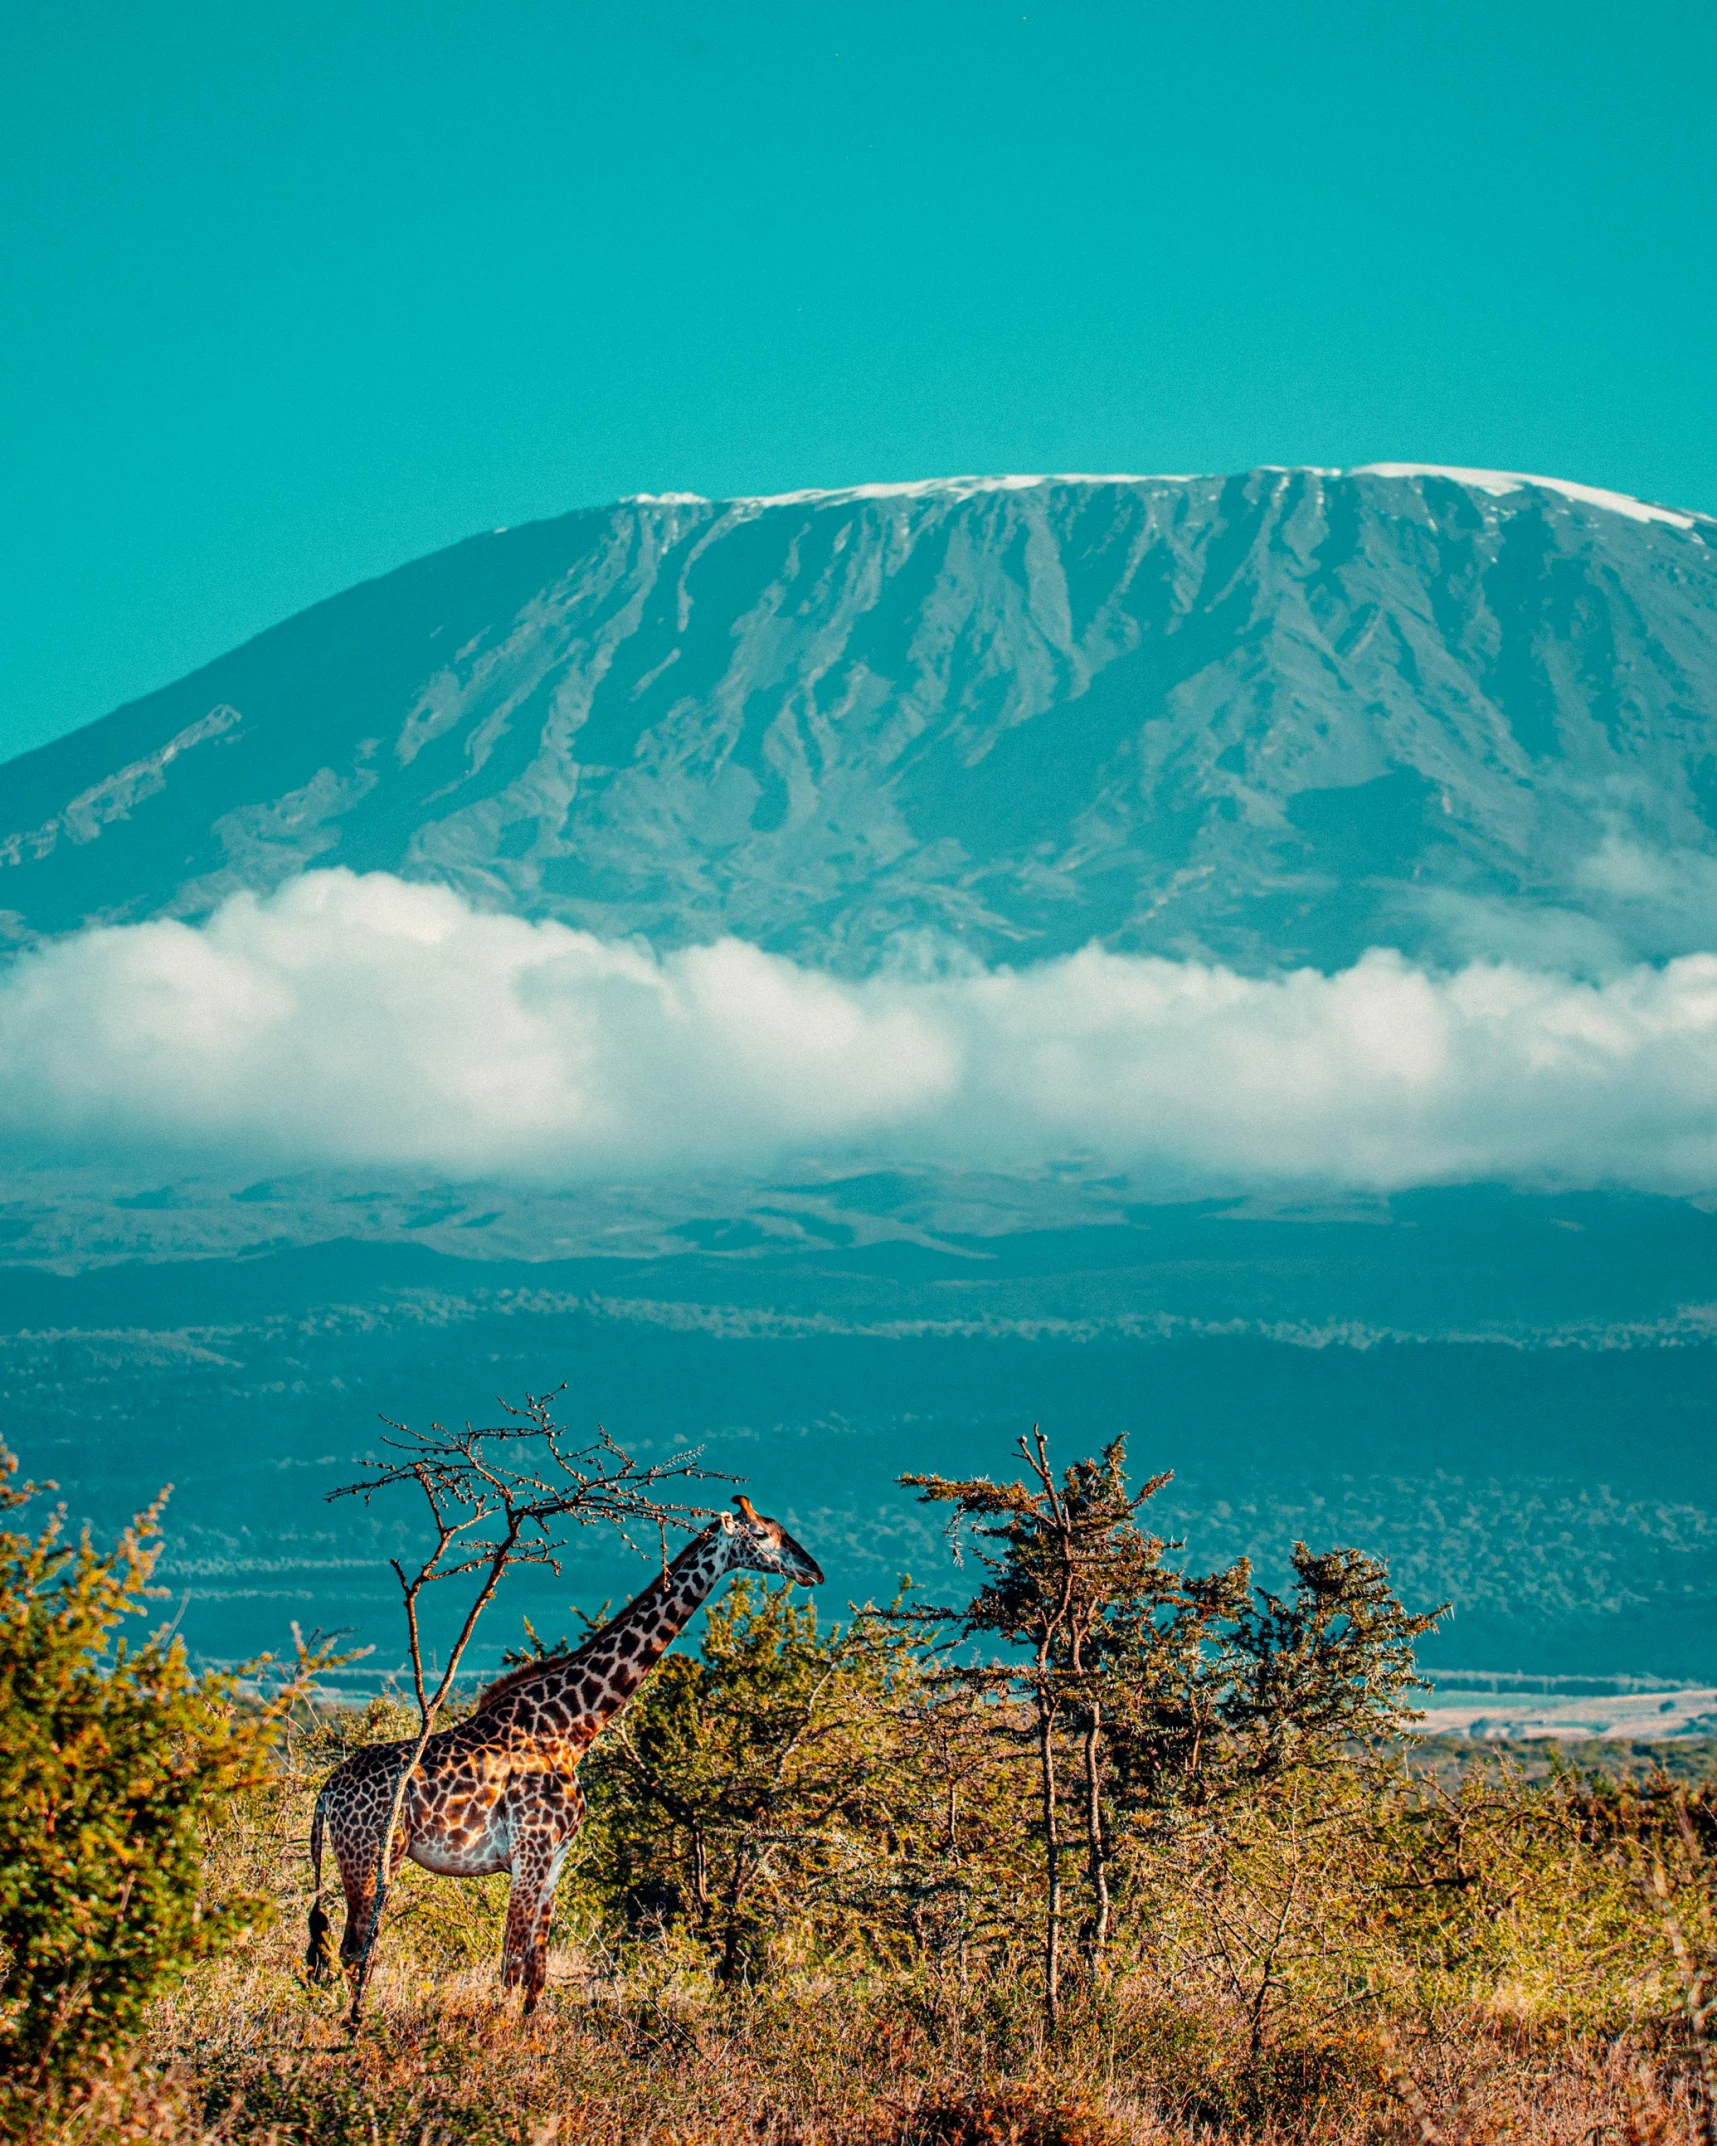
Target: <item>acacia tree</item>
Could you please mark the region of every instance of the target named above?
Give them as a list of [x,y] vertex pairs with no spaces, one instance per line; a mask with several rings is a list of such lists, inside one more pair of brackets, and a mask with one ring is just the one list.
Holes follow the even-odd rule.
[[1110,1842],[1103,1796],[1103,1748],[1107,1691],[1117,1653],[1110,1627],[1125,1614],[1143,1620],[1182,1603],[1182,1581],[1161,1562],[1165,1543],[1139,1529],[1136,1513],[1170,1478],[1159,1474],[1133,1493],[1126,1487],[1124,1438],[1112,1441],[1099,1458],[1077,1461],[1058,1478],[1039,1427],[1017,1442],[1028,1473],[1011,1483],[911,1474],[900,1479],[929,1502],[951,1504],[950,1538],[959,1556],[962,1530],[970,1529],[988,1581],[963,1609],[928,1613],[953,1620],[963,1640],[986,1637],[1025,1652],[1024,1663],[976,1666],[956,1672],[963,1681],[1015,1692],[1028,1702],[1037,1767],[1043,1898],[1043,1993],[1046,2021],[1053,2029],[1058,2015],[1064,1918],[1062,1788],[1059,1776],[1059,1734],[1070,1717],[1078,1728],[1081,1757],[1080,1812],[1091,1901],[1083,1948],[1094,1971],[1102,1965],[1110,1924]]
[[1254,1587],[1246,1559],[1208,1574],[1188,1574],[1164,1560],[1178,1545],[1143,1531],[1138,1512],[1171,1478],[1162,1473],[1129,1490],[1123,1439],[1056,1475],[1040,1430],[1018,1443],[1028,1475],[1011,1483],[912,1475],[901,1479],[928,1501],[952,1505],[951,1540],[970,1528],[989,1579],[963,1610],[931,1613],[956,1619],[961,1638],[1000,1640],[1015,1657],[953,1671],[963,1681],[1011,1693],[1028,1703],[1037,1764],[1043,1907],[1043,2002],[1049,2028],[1058,2020],[1064,1917],[1059,1742],[1067,1726],[1079,1737],[1079,1802],[1089,1894],[1082,1949],[1089,1972],[1101,1972],[1110,1933],[1112,1860],[1117,1827],[1153,1819],[1183,1801],[1209,1799],[1334,1754],[1349,1742],[1399,1726],[1413,1675],[1413,1643],[1441,1614],[1411,1615],[1392,1594],[1383,1565],[1355,1550],[1292,1551],[1294,1586],[1286,1598]]
[[[428,1508],[431,1546],[415,1567],[389,1559],[401,1591],[419,1730],[408,1757],[399,1770],[379,1848],[374,1900],[353,1985],[349,2020],[360,2021],[386,1902],[399,1819],[408,1786],[453,1690],[467,1648],[507,1572],[522,1565],[546,1566],[557,1575],[576,1532],[593,1524],[614,1528],[636,1550],[643,1530],[657,1533],[665,1570],[667,1531],[688,1529],[715,1509],[661,1496],[665,1487],[725,1479],[698,1465],[695,1450],[640,1463],[601,1428],[582,1440],[555,1420],[553,1394],[503,1406],[507,1423],[450,1431],[435,1422],[423,1433],[397,1423],[365,1477],[329,1493],[330,1498],[358,1497],[368,1504],[382,1492],[415,1485]],[[433,1586],[463,1579],[472,1587],[437,1679],[428,1669],[422,1623],[424,1597]],[[313,1922],[312,1945],[323,1942],[327,1925]]]

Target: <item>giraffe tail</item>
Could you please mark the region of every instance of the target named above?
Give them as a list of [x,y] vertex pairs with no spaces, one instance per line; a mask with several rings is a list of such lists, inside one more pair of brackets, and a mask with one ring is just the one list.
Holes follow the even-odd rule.
[[332,1973],[333,1964],[329,1940],[331,1922],[322,1905],[323,1891],[322,1869],[325,1823],[325,1790],[317,1796],[311,1827],[310,1851],[314,1892],[308,1923],[309,1933],[305,1961],[311,1981],[323,1981]]

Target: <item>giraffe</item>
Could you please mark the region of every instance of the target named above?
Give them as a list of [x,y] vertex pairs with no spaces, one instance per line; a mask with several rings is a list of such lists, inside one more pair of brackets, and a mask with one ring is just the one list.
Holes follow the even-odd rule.
[[[503,1987],[524,1987],[524,2013],[533,2012],[546,1979],[548,1936],[557,1882],[585,1812],[576,1770],[589,1746],[641,1684],[725,1573],[738,1569],[761,1571],[813,1587],[824,1580],[819,1565],[792,1536],[741,1496],[697,1535],[635,1600],[574,1651],[515,1669],[484,1688],[471,1716],[431,1736],[402,1801],[389,1872],[390,1883],[405,1855],[438,1876],[512,1874],[502,1958]],[[382,1841],[398,1776],[415,1746],[411,1740],[361,1747],[336,1768],[318,1795],[310,1839],[315,1892],[306,1960],[313,1980],[332,1973],[322,1878],[323,1837],[331,1843],[348,1908],[339,1957],[348,1970],[360,1960],[373,1907]]]

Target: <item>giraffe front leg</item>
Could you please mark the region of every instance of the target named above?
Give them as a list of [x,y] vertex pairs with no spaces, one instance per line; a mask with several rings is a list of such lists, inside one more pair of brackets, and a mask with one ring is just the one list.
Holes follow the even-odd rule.
[[521,1841],[515,1839],[510,1894],[503,1949],[502,1978],[503,1988],[524,1987],[526,2015],[533,2009],[546,1979],[547,1938],[552,1916],[555,1888],[565,1848],[550,1836],[534,1834]]
[[551,1798],[542,1798],[528,1820],[514,1820],[512,1878],[503,1954],[502,1981],[505,1988],[524,1986],[524,2016],[533,2013],[547,1978],[548,1943],[558,1882],[583,1814],[583,1797],[574,1785]]

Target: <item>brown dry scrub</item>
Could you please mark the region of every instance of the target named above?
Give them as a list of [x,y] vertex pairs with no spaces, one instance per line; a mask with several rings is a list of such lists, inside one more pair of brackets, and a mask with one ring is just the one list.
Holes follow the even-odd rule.
[[1128,1876],[1125,1952],[1101,1986],[1076,1977],[1054,2043],[1045,2044],[1029,1946],[1010,1939],[977,1956],[866,1958],[843,1931],[819,1953],[814,1930],[787,1931],[765,1974],[725,1989],[685,1931],[631,1940],[603,1910],[599,1849],[563,1891],[564,1946],[539,2020],[524,2027],[495,1982],[502,1882],[446,1883],[407,1869],[367,2024],[354,2042],[342,2026],[340,1993],[306,1989],[300,1974],[309,1794],[329,1755],[320,1736],[210,1844],[212,1882],[272,1894],[276,1919],[157,2003],[134,2063],[24,2134],[38,2145],[262,2146],[643,2146],[1125,2146],[1125,2142],[1337,2146],[1366,2141],[1695,2146],[1706,2134],[1676,1966],[1651,1874],[1661,1867],[1684,1934],[1708,1945],[1709,1867],[1698,1838],[1671,1822],[1673,1800],[1477,1775],[1453,1798],[1359,1769],[1159,1842]]
[[[329,2146],[573,2146],[718,2146],[986,2146],[1122,2146],[1191,2141],[1343,2146],[1362,2141],[1628,2141],[1630,2146],[1692,2146],[1701,2129],[1688,2081],[1625,2040],[1549,2047],[1492,2020],[1446,2021],[1435,2037],[1326,2050],[1315,2068],[1276,2069],[1254,2081],[1251,2109],[1208,2107],[1185,2097],[1172,2023],[1152,2018],[1156,2061],[1125,2061],[1105,2032],[1072,2030],[1051,2059],[1036,2050],[985,2067],[980,2035],[957,2062],[945,2039],[888,2007],[825,1989],[700,2015],[646,2004],[612,2010],[562,2002],[529,2028],[487,1991],[462,1987],[426,2000],[378,1985],[378,2004],[359,2044],[301,2009],[230,2008],[217,2037],[184,2047],[164,2032],[150,2050],[157,2066],[99,2083],[82,2106],[36,2134],[61,2146],[79,2142],[266,2142]],[[1223,2022],[1183,2023],[1205,2052],[1223,2039]]]

